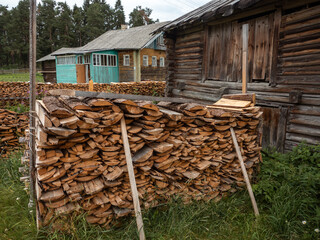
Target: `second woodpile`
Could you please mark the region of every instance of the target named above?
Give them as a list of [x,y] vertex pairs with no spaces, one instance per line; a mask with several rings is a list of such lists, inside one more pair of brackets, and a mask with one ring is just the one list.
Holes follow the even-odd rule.
[[19,137],[23,136],[25,130],[28,126],[28,116],[25,114],[19,114],[13,111],[8,110],[4,109],[0,109],[0,156],[3,157],[9,156],[7,155],[14,150],[18,150],[20,146],[19,139]]
[[231,138],[230,127],[234,128],[241,148],[248,174],[252,176],[261,159],[261,120],[262,112],[250,102],[246,102],[242,107],[228,107],[229,99],[212,106],[206,106],[192,103],[178,104],[167,102],[154,103],[145,101],[134,101],[123,99],[94,99],[63,96],[59,97],[51,96],[37,102],[37,112],[39,119],[37,129],[37,158],[36,163],[37,193],[39,220],[42,225],[48,225],[56,215],[63,215],[83,211],[87,212],[87,222],[107,226],[115,219],[132,213],[133,205],[120,126],[120,118],[125,118],[137,185],[142,208],[149,208],[168,201],[172,196],[180,196],[187,204],[190,200],[211,199],[218,199],[230,192],[234,192],[245,185],[244,181]]

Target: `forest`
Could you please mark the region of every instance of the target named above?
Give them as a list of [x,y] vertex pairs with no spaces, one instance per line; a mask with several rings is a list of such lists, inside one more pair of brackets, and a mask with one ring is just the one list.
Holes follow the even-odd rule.
[[[82,6],[75,5],[71,7],[65,2],[57,2],[53,0],[43,0],[37,6],[37,59],[42,57],[62,47],[77,47],[82,46],[109,30],[120,29],[122,24],[127,24],[131,27],[139,26],[153,23],[159,21],[158,19],[154,20],[150,17],[152,10],[147,7],[143,8],[140,6],[135,7],[129,15],[128,22],[125,17],[125,12],[120,0],[116,1],[115,6],[112,6],[104,0],[84,0]],[[21,0],[16,7],[10,9],[6,6],[0,4],[0,68],[21,68],[28,67],[29,39],[29,0]]]

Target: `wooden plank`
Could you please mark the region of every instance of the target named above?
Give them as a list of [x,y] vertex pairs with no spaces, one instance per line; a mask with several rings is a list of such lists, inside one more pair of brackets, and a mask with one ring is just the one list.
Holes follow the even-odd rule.
[[319,16],[320,12],[320,8],[319,5],[311,8],[308,8],[288,14],[284,16],[284,20],[287,26],[288,25],[294,24],[296,23],[306,19],[312,16]]
[[269,63],[270,67],[270,77],[269,81],[271,86],[275,86],[276,85],[277,69],[278,56],[279,42],[280,31],[281,21],[281,9],[277,9],[274,15],[273,32],[273,39],[271,47],[271,57],[269,58],[271,62]]
[[239,100],[227,99],[221,98],[221,99],[212,105],[216,106],[229,107],[240,108],[249,107],[251,103],[251,101],[243,101]]
[[248,58],[247,56],[248,52],[248,37],[249,25],[247,24],[243,24],[242,27],[242,93],[247,93],[248,74],[248,68],[247,64]]
[[204,44],[203,53],[202,71],[201,76],[202,74],[202,82],[203,82],[207,79],[208,75],[208,55],[210,54],[208,54],[209,34],[209,30],[207,25],[206,25],[204,30],[203,37],[203,46]]
[[280,107],[280,113],[279,122],[277,126],[277,134],[276,147],[279,152],[283,152],[284,150],[286,134],[286,130],[288,113],[288,108],[286,107]]
[[246,184],[254,210],[255,215],[258,216],[259,216],[259,211],[257,205],[252,189],[250,182],[242,156],[237,140],[235,133],[232,127],[231,126],[230,130],[232,137],[233,142],[235,147],[238,159],[240,163],[241,168]]
[[144,228],[141,210],[139,201],[139,197],[136,182],[135,177],[132,160],[130,148],[126,127],[125,119],[123,117],[121,120],[121,129],[122,137],[125,153],[127,166],[132,194],[133,201],[135,213],[137,224],[139,235],[139,239],[141,240],[145,240],[145,237]]
[[[97,92],[77,91],[73,91],[72,96],[83,97],[97,98],[114,99],[122,99],[135,100],[154,101],[158,101],[156,102],[163,101],[167,102],[184,103],[194,103],[194,101],[189,99],[178,98],[164,97],[156,97],[140,95],[122,94],[109,93],[101,92]],[[201,101],[197,101],[197,103],[202,103]],[[51,91],[50,94],[52,94]]]

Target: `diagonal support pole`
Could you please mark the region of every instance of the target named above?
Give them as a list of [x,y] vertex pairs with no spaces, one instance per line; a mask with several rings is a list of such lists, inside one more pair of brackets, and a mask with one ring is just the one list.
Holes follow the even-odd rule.
[[242,172],[244,177],[248,192],[249,192],[250,198],[253,206],[254,212],[256,216],[259,216],[259,211],[257,205],[252,189],[250,182],[242,156],[237,140],[235,133],[233,128],[231,127],[230,129],[232,137],[232,138],[236,151],[240,164]]
[[139,235],[139,239],[141,240],[145,240],[145,237],[144,228],[141,210],[139,200],[138,192],[135,177],[130,148],[126,127],[126,125],[124,117],[121,120],[121,125],[122,139],[124,147],[129,177],[132,194],[133,201],[136,219]]

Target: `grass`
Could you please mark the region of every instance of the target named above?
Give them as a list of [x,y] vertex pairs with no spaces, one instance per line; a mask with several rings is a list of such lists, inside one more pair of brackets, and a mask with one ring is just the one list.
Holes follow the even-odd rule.
[[[172,200],[169,204],[160,206],[143,213],[146,235],[147,239],[206,239],[229,240],[254,240],[277,239],[303,240],[320,239],[319,234],[314,231],[320,224],[319,176],[320,160],[320,147],[308,152],[304,149],[302,153],[297,150],[290,154],[268,153],[264,155],[264,160],[259,177],[259,182],[253,186],[257,200],[258,206],[261,214],[259,218],[255,218],[247,192],[243,191],[232,195],[218,202],[195,202],[184,206],[179,199]],[[68,233],[54,232],[44,229],[37,233],[35,223],[34,211],[30,213],[27,207],[28,198],[19,179],[20,175],[18,171],[21,153],[15,153],[8,159],[1,160],[0,171],[0,239],[91,239],[138,239],[134,218],[130,217],[121,220],[118,225],[109,229],[101,229],[100,227],[90,226],[86,223],[83,216],[74,217],[74,225],[69,229]],[[313,164],[309,163],[313,158]],[[308,222],[304,225],[302,221]]]
[[[29,80],[29,73],[17,73],[13,74],[0,74],[0,82],[28,82]],[[37,73],[36,76],[36,82],[44,82],[43,77],[40,73]]]

